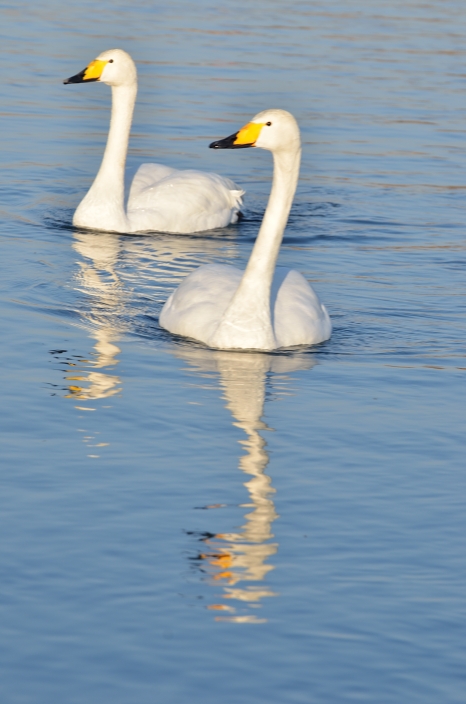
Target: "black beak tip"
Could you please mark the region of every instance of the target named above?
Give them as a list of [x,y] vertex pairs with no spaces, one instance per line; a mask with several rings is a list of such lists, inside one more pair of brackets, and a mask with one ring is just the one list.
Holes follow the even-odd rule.
[[253,143],[243,144],[237,144],[236,142],[238,135],[238,131],[228,137],[221,140],[215,141],[210,144],[208,148],[217,149],[241,149],[255,146]]
[[64,84],[71,84],[87,82],[93,82],[99,80],[96,78],[87,79],[86,80],[85,75],[87,68],[77,74],[72,76],[68,78],[63,81]]
[[230,149],[235,148],[235,142],[238,133],[234,133],[228,137],[223,139],[212,142],[209,146],[209,148],[216,149]]

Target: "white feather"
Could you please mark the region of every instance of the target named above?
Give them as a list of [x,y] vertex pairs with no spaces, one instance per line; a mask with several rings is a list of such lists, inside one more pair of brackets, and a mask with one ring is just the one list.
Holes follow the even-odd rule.
[[144,164],[138,169],[131,186],[126,213],[134,231],[154,230],[177,233],[196,232],[218,228],[237,222],[239,210],[242,204],[241,197],[244,193],[231,180],[213,173],[190,170],[178,170],[158,164]]
[[[171,295],[161,312],[160,325],[173,333],[192,338],[217,349],[253,349],[266,351],[284,347],[316,344],[330,338],[332,328],[329,316],[314,290],[300,273],[291,269],[276,268],[276,261],[298,179],[301,148],[299,129],[292,115],[283,110],[270,110],[258,114],[252,121],[262,126],[254,145],[271,150],[274,157],[274,175],[272,191],[260,230],[245,272],[226,265],[206,265],[191,273]],[[249,134],[258,134],[255,127]]]
[[79,205],[73,217],[73,224],[79,227],[127,233],[158,231],[186,234],[223,227],[236,222],[244,193],[231,180],[215,174],[191,170],[181,171],[159,164],[143,164],[137,172],[131,185],[126,211],[124,205],[124,174],[130,130],[137,89],[137,76],[135,64],[126,52],[118,49],[104,52],[95,60],[104,66],[99,79],[112,87],[112,112],[108,140],[100,169],[89,191]]

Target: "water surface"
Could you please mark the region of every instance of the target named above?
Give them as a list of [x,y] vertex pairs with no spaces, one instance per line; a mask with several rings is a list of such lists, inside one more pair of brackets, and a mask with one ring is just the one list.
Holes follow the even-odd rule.
[[[47,0],[36,5],[19,2],[2,7],[3,80],[1,87],[2,406],[1,581],[0,698],[11,704],[90,703],[277,703],[375,702],[379,704],[463,702],[465,686],[466,547],[464,510],[465,240],[465,68],[466,10],[461,2],[261,2],[224,3],[80,2],[71,7]],[[329,309],[335,327],[331,340],[315,348],[264,354],[218,352],[170,336],[157,325],[161,306],[185,275],[201,264],[218,261],[244,267],[258,229],[270,188],[271,155],[259,151],[211,152],[207,143],[231,133],[268,106],[289,109],[298,118],[304,142],[301,179],[279,261],[304,273]],[[102,50],[126,48],[138,63],[139,90],[128,160],[129,171],[148,160],[227,174],[248,191],[240,225],[196,236],[129,236],[79,231],[71,228],[72,213],[98,169],[108,128],[110,97],[106,85],[62,86],[63,79],[79,71]]]

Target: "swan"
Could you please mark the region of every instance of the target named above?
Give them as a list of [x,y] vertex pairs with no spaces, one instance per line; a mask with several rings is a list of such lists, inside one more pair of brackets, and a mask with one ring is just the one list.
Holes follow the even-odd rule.
[[124,206],[124,173],[130,129],[137,90],[137,69],[130,55],[119,48],[103,52],[81,72],[65,80],[65,84],[100,81],[112,87],[112,109],[110,127],[106,148],[100,169],[90,189],[75,211],[72,224],[78,227],[118,232],[131,233],[150,231],[160,231],[184,234],[222,227],[237,221],[243,192],[232,181],[216,174],[190,170],[181,171],[164,165],[147,163],[140,166],[132,182],[126,210]]
[[270,150],[273,154],[274,166],[273,182],[269,201],[258,235],[245,271],[226,265],[211,264],[203,266],[191,273],[169,297],[160,314],[160,325],[171,333],[195,339],[213,348],[222,349],[243,349],[269,351],[285,347],[316,344],[326,340],[331,336],[332,325],[326,309],[304,277],[294,269],[274,268],[298,181],[301,149],[299,128],[295,119],[288,111],[274,109],[260,112],[238,132],[222,140],[214,142],[209,147],[216,149],[258,147]]

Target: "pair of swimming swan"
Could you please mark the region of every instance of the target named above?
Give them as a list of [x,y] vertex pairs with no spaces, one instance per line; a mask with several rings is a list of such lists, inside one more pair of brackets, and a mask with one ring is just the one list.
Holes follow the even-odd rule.
[[[211,144],[210,148],[223,149],[258,147],[271,151],[274,159],[273,184],[267,208],[245,272],[230,266],[211,264],[203,266],[190,274],[167,300],[160,315],[160,325],[171,333],[192,338],[216,349],[241,349],[269,351],[284,347],[318,344],[331,336],[331,322],[326,309],[304,277],[296,271],[275,266],[298,180],[301,153],[300,132],[294,116],[283,110],[267,110],[258,114],[243,128],[229,137]],[[163,231],[185,233],[222,227],[237,220],[243,192],[230,180],[214,174],[192,171],[180,171],[156,164],[146,164],[140,167],[132,182],[126,212],[124,208],[124,171],[132,116],[137,90],[136,68],[130,56],[122,50],[111,50],[102,53],[80,73],[68,79],[64,83],[103,81],[112,87],[112,112],[109,135],[101,167],[89,191],[76,210],[73,220],[75,226],[119,232]]]

